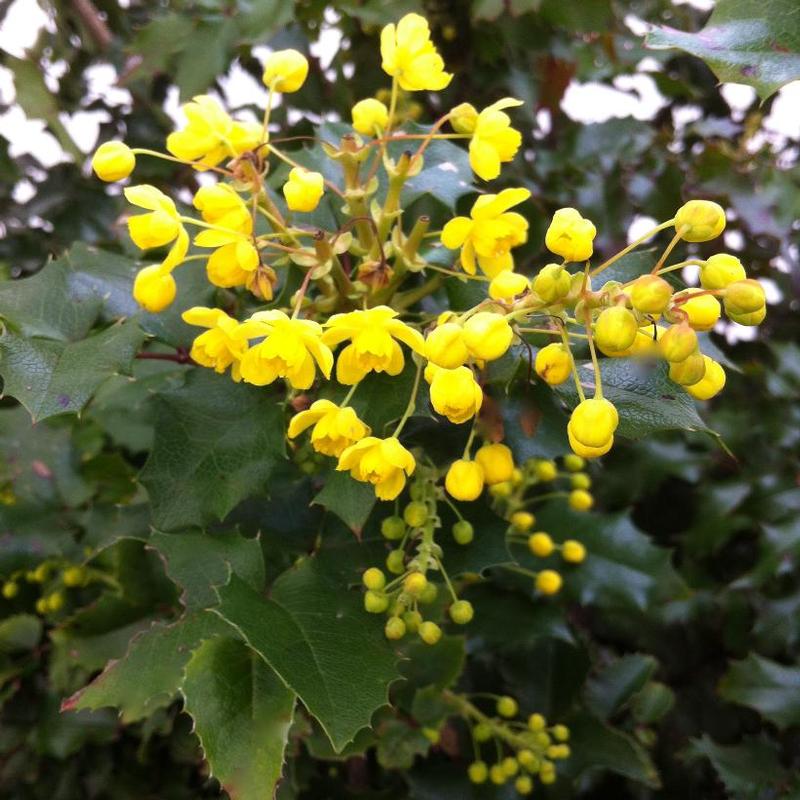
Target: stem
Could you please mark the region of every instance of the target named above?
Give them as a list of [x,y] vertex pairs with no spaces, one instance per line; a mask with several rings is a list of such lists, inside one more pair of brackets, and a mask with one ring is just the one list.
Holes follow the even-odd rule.
[[584,315],[589,347],[595,376],[595,397],[599,399],[603,398],[602,384],[599,366],[593,338],[591,334],[591,311],[586,307]]
[[679,229],[665,249],[662,255],[651,272],[653,274],[657,274],[671,252],[680,240],[687,227],[683,226],[680,230]]
[[169,361],[180,364],[189,364],[196,365],[196,362],[190,356],[188,351],[183,348],[178,348],[174,354],[166,353],[141,352],[136,354],[135,358],[141,360],[156,360]]
[[445,581],[447,587],[449,591],[454,602],[458,600],[458,597],[440,559],[434,556],[435,563],[436,563]]
[[462,458],[466,460],[470,460],[470,451],[475,437],[477,432],[477,417],[474,417],[472,427],[467,441],[463,453]]
[[393,438],[397,438],[399,435],[408,419],[415,410],[415,402],[419,387],[422,373],[422,363],[417,364],[417,370],[414,383],[412,389],[407,406],[396,428],[392,435]]
[[361,382],[359,382],[352,385],[352,386],[343,400],[339,403],[339,407],[342,408],[348,405],[354,394]]
[[267,143],[268,141],[268,129],[274,95],[274,89],[270,85],[268,95],[267,102],[263,119],[262,132],[261,138],[262,142]]
[[[571,370],[575,384],[578,396],[581,402],[585,401],[585,397],[578,373],[577,366],[573,357],[565,325],[559,325],[561,335],[563,344],[570,354]],[[586,337],[591,341],[591,336]]]
[[[394,76],[392,81],[390,105],[387,125],[384,134],[384,141],[391,131],[394,121],[398,99],[399,87],[396,76]],[[381,143],[385,145],[385,141]]]
[[675,223],[673,218],[663,223],[662,223],[651,230],[643,236],[636,240],[612,257],[589,273],[593,276],[598,274],[624,256],[662,230]]
[[[187,161],[152,150],[144,148],[132,148],[131,151],[137,155],[146,155],[187,166],[195,166],[197,162]],[[217,167],[208,167],[208,169],[226,176],[232,176],[232,172],[223,168]]]
[[413,305],[423,298],[431,294],[440,288],[443,280],[439,274],[431,278],[421,286],[399,295],[395,304],[396,310],[403,310]]
[[298,292],[294,310],[292,315],[292,319],[296,319],[299,315],[306,292],[310,282],[311,276],[314,270],[314,267],[309,267]]

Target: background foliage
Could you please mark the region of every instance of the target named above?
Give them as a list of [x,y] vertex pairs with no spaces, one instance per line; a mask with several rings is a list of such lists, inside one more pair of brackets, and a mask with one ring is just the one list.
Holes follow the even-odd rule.
[[[796,263],[800,198],[796,143],[764,134],[771,89],[798,74],[791,2],[720,2],[708,25],[732,47],[710,63],[720,78],[752,82],[761,96],[743,114],[730,111],[708,66],[677,49],[647,49],[625,21],[630,14],[658,25],[649,42],[657,47],[674,44],[703,57],[708,40],[675,32],[701,30],[707,14],[660,0],[559,2],[550,0],[238,2],[116,5],[54,2],[52,25],[25,60],[4,56],[25,114],[42,119],[73,160],[46,169],[30,155],[0,157],[0,261],[8,280],[49,268],[22,283],[0,282],[2,376],[8,396],[0,409],[0,576],[34,568],[45,559],[89,566],[93,583],[67,591],[65,608],[42,619],[33,609],[41,584],[22,583],[19,598],[0,600],[0,783],[12,798],[219,798],[219,785],[202,766],[201,745],[224,783],[233,775],[242,792],[274,779],[286,739],[292,764],[279,797],[461,798],[470,796],[456,731],[432,748],[417,727],[429,688],[451,686],[470,657],[460,687],[504,691],[573,728],[567,774],[543,797],[696,798],[786,798],[799,796],[800,560],[798,272],[775,267]],[[707,433],[660,433],[618,446],[593,473],[601,514],[577,518],[558,505],[541,515],[541,526],[562,540],[579,530],[590,554],[557,603],[532,603],[527,587],[497,580],[472,587],[482,609],[463,638],[452,636],[399,667],[406,679],[391,688],[396,714],[383,709],[386,682],[399,673],[394,655],[361,611],[358,593],[341,592],[382,546],[368,522],[362,544],[330,513],[320,487],[283,456],[278,408],[268,391],[250,390],[171,362],[134,358],[148,335],[175,349],[192,340],[176,311],[131,322],[130,284],[135,266],[119,228],[120,197],[90,176],[62,118],[84,109],[105,113],[99,136],[151,147],[173,126],[163,102],[214,89],[232,61],[258,79],[257,45],[306,47],[324,29],[342,32],[339,54],[328,68],[312,57],[313,78],[277,112],[307,134],[322,107],[346,117],[351,104],[384,84],[373,68],[379,26],[420,7],[428,14],[448,65],[458,75],[444,102],[486,104],[507,93],[526,100],[526,144],[534,157],[517,160],[508,181],[531,188],[538,208],[521,264],[541,264],[544,228],[553,209],[572,204],[598,224],[600,250],[620,248],[636,215],[666,218],[691,194],[721,198],[732,212],[728,242],[755,276],[770,277],[779,291],[758,340],[729,345],[718,333],[711,340],[731,364],[728,388],[692,426],[718,431],[735,460]],[[650,75],[668,103],[652,120],[620,119],[589,125],[573,122],[558,105],[570,80],[606,83],[634,72],[645,56],[659,65]],[[531,440],[526,409],[505,403],[506,433],[520,457],[558,455],[566,445],[548,419],[557,410],[549,396],[534,395],[541,421]],[[479,571],[503,561],[486,525],[482,545],[447,556],[465,572]],[[131,98],[118,105],[93,90],[97,65],[110,65]],[[345,661],[320,667],[354,679],[331,689],[314,666],[334,649]],[[145,160],[136,175],[157,185],[175,172]],[[768,75],[747,73],[735,44],[744,41]],[[207,290],[188,273],[179,295],[194,305]],[[339,512],[353,528],[364,525],[363,497]],[[111,659],[127,656],[82,694],[74,694]],[[742,37],[740,20],[761,20],[758,36]],[[42,77],[53,65],[61,76],[53,93]],[[195,729],[173,689],[185,671],[182,692]],[[318,721],[293,712],[296,694]],[[323,533],[324,546],[314,559],[303,558]],[[455,202],[425,192],[416,203]],[[232,466],[223,482],[213,466],[221,461]],[[221,664],[235,679],[214,685]],[[262,657],[227,635],[235,629]],[[236,722],[264,719],[264,731]],[[31,198],[18,202],[20,180]]]

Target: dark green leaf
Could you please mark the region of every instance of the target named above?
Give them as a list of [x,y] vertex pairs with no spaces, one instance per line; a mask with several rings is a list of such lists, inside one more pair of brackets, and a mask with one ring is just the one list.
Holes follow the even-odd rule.
[[360,533],[377,501],[374,488],[371,484],[359,482],[352,478],[348,472],[340,472],[332,471],[325,480],[323,488],[314,498],[313,502],[324,507],[339,517],[356,533]]
[[657,662],[653,657],[640,654],[628,654],[607,666],[602,671],[587,682],[585,692],[587,707],[602,719],[608,719],[626,703],[636,693],[642,689],[656,668]]
[[17,614],[6,617],[0,621],[0,654],[8,653],[23,650],[30,650],[38,644],[42,631],[42,621],[37,617],[30,614]]

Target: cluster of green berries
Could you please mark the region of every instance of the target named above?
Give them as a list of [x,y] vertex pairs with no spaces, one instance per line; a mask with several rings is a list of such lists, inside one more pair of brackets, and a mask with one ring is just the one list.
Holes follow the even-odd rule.
[[66,596],[63,589],[75,589],[87,586],[92,577],[90,571],[84,566],[65,564],[53,561],[44,561],[32,569],[18,570],[10,575],[3,583],[0,592],[5,600],[12,601],[20,595],[23,583],[47,588],[35,601],[34,606],[36,613],[43,616],[57,613],[63,609],[66,603]]
[[[556,762],[570,757],[569,738],[569,729],[563,724],[550,725],[540,713],[531,714],[526,721],[518,719],[519,709],[517,701],[509,696],[502,696],[496,699],[494,715],[485,714],[466,699],[460,702],[462,712],[470,725],[477,759],[468,766],[468,777],[474,785],[489,782],[497,786],[502,786],[512,781],[517,792],[523,796],[531,794],[534,788],[534,777],[546,785],[556,782]],[[490,742],[495,761],[491,764],[481,758],[481,747]]]

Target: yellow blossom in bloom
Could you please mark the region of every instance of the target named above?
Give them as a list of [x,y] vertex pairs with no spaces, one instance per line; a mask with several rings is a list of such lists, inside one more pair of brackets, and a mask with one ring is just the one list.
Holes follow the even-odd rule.
[[292,93],[298,91],[304,83],[308,75],[309,67],[307,59],[298,51],[294,49],[287,49],[271,53],[266,60],[262,78],[265,85],[271,90],[284,93]]
[[175,281],[169,269],[165,269],[162,265],[151,265],[140,270],[135,277],[132,294],[137,303],[150,313],[157,313],[165,309],[174,301],[177,289]]
[[241,325],[240,332],[247,340],[261,337],[265,339],[248,349],[241,361],[241,374],[244,381],[256,385],[267,385],[280,377],[286,379],[294,389],[309,389],[314,380],[318,366],[325,378],[329,378],[333,364],[333,356],[330,350],[321,340],[322,329],[317,323],[310,320],[290,318],[278,309],[256,313]]
[[496,195],[490,194],[479,196],[474,204],[469,217],[457,216],[445,225],[441,235],[441,242],[450,249],[461,249],[460,258],[462,266],[467,273],[475,274],[477,264],[487,276],[493,277],[503,271],[513,269],[513,259],[510,249],[527,242],[528,222],[523,216],[515,212],[509,212],[510,208],[530,198],[530,191],[522,188],[509,188]]
[[206,265],[206,271],[209,282],[216,286],[223,288],[231,288],[246,285],[260,263],[260,259],[258,251],[250,240],[241,238],[235,241],[217,248],[210,256]]
[[491,281],[489,285],[489,296],[493,299],[510,299],[526,291],[529,287],[528,279],[524,276],[511,270],[504,270],[496,275]]
[[241,334],[239,322],[220,309],[200,307],[193,307],[182,313],[182,318],[187,324],[208,328],[206,332],[199,335],[193,342],[190,354],[193,360],[203,366],[212,368],[219,373],[224,373],[227,368],[232,366],[231,377],[237,382],[241,381],[240,361],[248,347],[247,339]]
[[206,95],[200,95],[181,107],[189,123],[183,129],[172,133],[167,138],[166,147],[171,154],[182,160],[196,162],[196,166],[201,169],[213,167],[225,159],[239,156],[258,147],[261,143],[262,132],[260,124],[252,122],[236,122],[229,116],[215,99]]
[[479,448],[475,455],[475,460],[483,470],[486,482],[489,486],[510,481],[514,471],[513,455],[509,447],[501,443],[486,444]]
[[463,330],[461,326],[453,322],[444,322],[429,333],[425,341],[424,355],[431,362],[437,366],[447,369],[454,369],[466,363],[470,354],[463,340]]
[[593,255],[593,243],[596,233],[596,228],[590,220],[583,218],[575,208],[563,208],[556,211],[546,233],[545,243],[548,249],[552,252],[563,257],[567,261],[574,262],[585,261]]
[[454,499],[467,502],[476,500],[482,493],[485,481],[483,469],[477,462],[465,459],[458,459],[452,463],[447,472],[445,479],[445,487],[447,491]]
[[469,147],[469,159],[471,167],[478,176],[484,180],[493,180],[499,176],[502,163],[510,162],[516,154],[522,142],[521,133],[512,127],[510,118],[503,109],[523,105],[522,101],[511,98],[504,98],[484,109],[477,115]]
[[203,230],[196,238],[195,243],[201,246],[214,247],[230,241],[233,233],[248,235],[252,232],[252,215],[241,196],[229,185],[224,183],[218,183],[201,187],[194,196],[193,204],[199,210],[204,221],[227,231]]
[[436,412],[446,417],[451,423],[460,424],[470,419],[480,410],[483,399],[483,391],[475,379],[472,370],[465,366],[461,366],[454,369],[437,369],[430,384],[430,397],[432,406]]
[[463,340],[469,351],[475,358],[486,361],[496,360],[504,355],[510,346],[514,335],[512,330],[505,316],[492,312],[478,312],[470,317],[463,326]]
[[126,144],[120,141],[104,142],[96,151],[91,162],[93,171],[102,181],[113,182],[129,177],[136,165],[136,159],[134,154]]
[[406,476],[413,475],[416,465],[413,455],[393,436],[385,439],[369,436],[346,448],[340,456],[336,469],[340,471],[349,471],[353,479],[373,484],[376,495],[380,500],[393,500],[402,492],[406,482]]
[[314,426],[311,435],[311,444],[315,451],[325,455],[339,457],[346,448],[370,434],[370,428],[359,419],[354,409],[350,407],[340,407],[327,399],[321,399],[314,402],[308,409],[297,414],[291,419],[288,429],[288,438],[295,438],[309,427]]
[[403,369],[405,362],[403,353],[398,341],[403,342],[421,356],[424,351],[424,339],[420,333],[396,318],[399,313],[385,305],[370,309],[334,315],[327,321],[323,341],[328,347],[333,347],[347,340],[351,342],[339,353],[336,376],[339,382],[348,385],[358,384],[370,371],[385,372],[390,375],[398,375]]
[[388,108],[383,102],[374,98],[367,98],[356,103],[352,108],[352,116],[353,128],[359,133],[366,136],[374,136],[384,130],[388,123]]
[[444,62],[430,38],[430,30],[427,20],[415,13],[409,13],[396,24],[386,25],[381,32],[381,45],[382,67],[387,74],[397,79],[400,88],[405,91],[440,90],[449,85],[453,75],[444,71]]
[[316,209],[324,193],[324,180],[322,174],[302,168],[294,168],[290,171],[288,180],[283,187],[283,193],[290,211],[305,212],[310,212]]
[[[182,224],[174,202],[159,190],[149,185],[140,185],[125,188],[124,192],[126,199],[134,205],[150,212],[133,216],[128,219],[129,234],[134,243],[143,250],[174,243],[161,265],[163,269],[162,277],[183,261],[188,250],[189,237]],[[170,282],[161,281],[162,288],[158,293],[162,300],[168,295],[165,288]],[[151,282],[155,272],[151,271],[144,280]],[[140,295],[143,290],[140,286]]]

